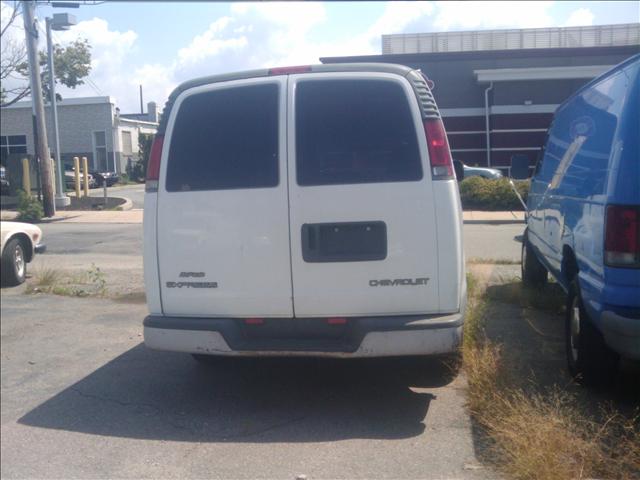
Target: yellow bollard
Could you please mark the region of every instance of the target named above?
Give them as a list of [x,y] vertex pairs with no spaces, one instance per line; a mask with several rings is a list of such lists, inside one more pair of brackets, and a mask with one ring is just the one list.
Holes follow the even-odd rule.
[[83,175],[84,192],[84,196],[87,197],[89,196],[89,182],[88,178],[89,174],[88,169],[88,162],[87,157],[82,157]]
[[22,179],[23,189],[30,198],[31,195],[30,171],[29,158],[22,158]]
[[77,157],[73,157],[74,165],[75,187],[76,197],[79,201],[80,197],[80,171],[79,158]]

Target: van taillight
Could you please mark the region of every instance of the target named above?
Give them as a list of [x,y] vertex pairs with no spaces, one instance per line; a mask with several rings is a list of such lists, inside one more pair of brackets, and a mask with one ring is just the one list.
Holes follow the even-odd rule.
[[147,169],[145,191],[150,192],[155,192],[158,188],[158,184],[160,168],[160,163],[162,154],[163,142],[164,137],[161,135],[156,135],[152,145]]
[[440,118],[429,118],[424,121],[424,127],[428,148],[432,173],[432,178],[435,180],[454,179],[454,172],[450,150],[443,123]]
[[606,210],[606,219],[605,242],[604,252],[606,265],[616,267],[640,267],[640,206],[631,206],[609,205]]

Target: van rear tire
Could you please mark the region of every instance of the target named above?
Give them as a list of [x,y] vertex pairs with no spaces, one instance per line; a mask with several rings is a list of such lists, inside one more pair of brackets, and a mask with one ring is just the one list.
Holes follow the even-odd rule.
[[610,384],[615,377],[620,357],[606,345],[603,336],[593,324],[586,311],[582,300],[577,275],[571,283],[567,299],[565,322],[565,347],[569,372],[579,383],[596,386]]
[[540,289],[546,285],[548,277],[548,272],[544,265],[540,261],[537,257],[530,244],[526,232],[525,232],[522,243],[521,254],[521,274],[523,284],[527,287],[531,287]]

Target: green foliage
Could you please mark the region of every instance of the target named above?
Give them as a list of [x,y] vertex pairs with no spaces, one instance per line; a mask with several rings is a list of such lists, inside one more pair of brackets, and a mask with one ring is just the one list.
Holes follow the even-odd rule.
[[84,80],[89,74],[91,70],[91,47],[86,39],[77,39],[65,48],[55,44],[54,51],[54,68],[57,81],[66,86],[72,88],[84,84]]
[[[84,80],[89,74],[91,70],[91,46],[86,39],[77,39],[65,47],[58,45],[53,46],[55,78],[56,83],[72,88],[84,84]],[[2,79],[11,78],[18,81],[19,86],[7,90],[3,86],[0,93],[0,103],[3,107],[8,106],[30,95],[29,74],[29,66],[22,48],[14,51],[7,61],[3,61],[2,70]],[[45,101],[50,98],[49,85],[49,75],[46,51],[40,51],[39,56],[39,62],[41,69],[42,88]],[[62,99],[61,95],[57,95],[58,100]]]
[[128,165],[126,169],[128,173],[124,173],[120,175],[119,184],[124,185],[134,184],[137,182],[134,182],[131,175],[136,172],[135,171],[135,167],[131,166]]
[[90,282],[93,286],[96,293],[100,294],[104,294],[106,290],[106,280],[104,272],[98,267],[93,263],[87,273]]
[[139,160],[134,163],[129,163],[126,168],[126,182],[133,181],[141,182],[145,180],[147,167],[154,136],[150,134],[145,134],[141,133],[139,136],[138,147],[139,145]]
[[[459,185],[461,198],[463,209],[468,210],[482,210],[489,211],[512,210],[523,210],[523,209],[507,178],[495,179],[487,179],[475,176],[463,180]],[[513,182],[526,203],[529,187],[529,180],[515,181]]]
[[26,194],[23,190],[19,190],[18,193],[18,207],[17,205],[18,215],[17,220],[25,222],[34,223],[39,222],[44,215],[43,207],[38,200]]
[[140,165],[141,173],[138,177],[134,177],[143,181],[146,176],[147,167],[154,138],[154,135],[148,134],[139,134],[139,145],[140,159],[137,165]]
[[24,294],[51,293],[55,295],[77,297],[86,297],[90,296],[103,297],[108,294],[107,284],[105,273],[93,263],[90,268],[86,271],[80,273],[72,274],[68,271],[49,268],[39,269],[35,271],[25,290]]
[[[54,45],[53,49],[54,63],[54,69],[57,83],[61,84],[70,88],[75,88],[79,85],[85,84],[83,79],[87,77],[91,70],[91,47],[86,39],[77,39],[65,48],[59,45]],[[48,65],[46,52],[42,51],[39,54],[39,62],[41,66],[41,72],[43,95],[46,101],[50,98]],[[20,66],[20,73],[27,77],[28,74],[28,66],[26,63]],[[61,96],[57,93],[57,99],[62,100]]]

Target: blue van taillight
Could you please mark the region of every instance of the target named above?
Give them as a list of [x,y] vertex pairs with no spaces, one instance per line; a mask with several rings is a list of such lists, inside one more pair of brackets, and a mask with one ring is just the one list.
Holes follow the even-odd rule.
[[612,267],[640,267],[640,206],[608,205],[606,211],[606,217],[605,244],[604,250],[605,264]]

